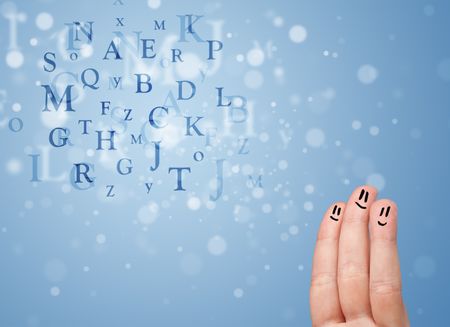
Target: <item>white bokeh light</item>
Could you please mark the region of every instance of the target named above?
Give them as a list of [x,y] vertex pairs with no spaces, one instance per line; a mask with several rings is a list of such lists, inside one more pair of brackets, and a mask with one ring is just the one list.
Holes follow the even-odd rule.
[[238,298],[238,299],[243,297],[244,293],[243,289],[239,288],[236,288],[233,292],[234,297],[237,298]]
[[372,136],[376,136],[379,135],[380,129],[378,126],[371,126],[369,130],[369,132]]
[[204,64],[196,54],[192,53],[186,53],[181,55],[182,61],[177,62],[175,66],[176,70],[181,78],[189,80],[193,80],[199,76],[202,68]]
[[197,197],[193,196],[189,198],[187,202],[187,205],[190,210],[194,210],[195,211],[199,209],[200,209],[201,205],[201,200]]
[[272,212],[272,208],[271,204],[267,203],[265,203],[264,205],[263,203],[261,210],[262,208],[263,213],[267,214],[271,212]]
[[367,64],[360,66],[357,73],[358,80],[363,84],[368,85],[373,83],[377,79],[379,74],[377,69],[374,66]]
[[52,296],[56,297],[60,295],[60,288],[55,286],[53,287],[51,287],[50,292],[51,296]]
[[18,50],[12,50],[8,52],[6,56],[6,62],[9,67],[15,69],[19,68],[23,65],[24,59],[23,53]]
[[252,191],[252,196],[256,199],[260,199],[264,196],[265,192],[264,194],[264,189],[261,187],[254,187]]
[[145,225],[153,224],[156,220],[159,214],[159,206],[155,201],[154,203],[153,201],[148,204],[144,206],[143,206],[139,209],[137,214],[139,222]]
[[361,121],[357,120],[354,120],[352,123],[352,129],[357,130],[361,129],[362,125]]
[[278,163],[278,168],[281,170],[286,170],[288,167],[288,161],[286,160],[280,160]]
[[96,237],[96,242],[99,244],[104,244],[106,241],[106,236],[103,234],[98,234]]
[[299,25],[295,25],[291,27],[289,31],[289,37],[292,42],[297,43],[301,43],[305,41],[307,37],[307,32],[305,28],[303,26]]
[[46,12],[42,12],[37,15],[35,22],[37,27],[41,30],[45,31],[50,29],[53,25],[53,16],[50,14]]
[[294,236],[299,234],[299,227],[296,225],[291,225],[289,228],[289,234],[294,235]]
[[264,80],[262,73],[256,70],[251,70],[244,74],[244,83],[248,88],[252,89],[256,89],[260,88],[263,84]]
[[304,203],[304,210],[308,212],[309,212],[313,211],[314,207],[313,203],[311,201],[307,201],[305,202]]
[[161,0],[148,0],[147,3],[148,7],[152,9],[158,9],[161,5]]
[[65,125],[69,117],[68,113],[65,109],[65,106],[64,101],[58,111],[43,111],[40,113],[41,121],[45,127],[51,128],[62,127]]
[[371,185],[377,188],[378,191],[380,191],[384,189],[386,182],[385,184],[385,179],[382,174],[375,173],[374,174],[370,174],[367,178],[366,183],[369,185]]
[[90,44],[83,44],[82,46],[81,44],[81,48],[80,52],[82,57],[87,58],[91,57],[93,55],[94,49],[92,45]]
[[216,236],[211,237],[208,242],[207,247],[209,253],[215,256],[219,256],[224,254],[226,252],[227,248],[227,244],[225,240],[222,236],[218,235],[214,235]]
[[249,64],[249,65],[254,66],[259,66],[263,64],[264,63],[265,55],[262,49],[258,48],[255,48],[248,51],[246,57]]
[[308,130],[305,137],[306,139],[307,144],[312,147],[317,148],[323,145],[325,141],[325,134],[322,129],[315,128],[311,128],[313,129]]
[[314,193],[315,188],[314,185],[310,184],[306,184],[308,185],[305,185],[304,190],[306,194],[310,194]]
[[284,24],[284,20],[281,16],[277,16],[275,17],[274,17],[273,21],[273,25],[276,27],[282,27]]
[[22,170],[22,163],[19,159],[13,158],[9,160],[8,161],[6,164],[6,168],[7,172],[13,175],[19,174]]

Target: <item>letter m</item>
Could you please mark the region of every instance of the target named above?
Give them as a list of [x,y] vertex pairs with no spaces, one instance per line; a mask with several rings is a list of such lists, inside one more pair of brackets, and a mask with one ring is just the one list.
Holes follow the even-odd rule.
[[142,144],[142,134],[138,134],[140,135],[136,138],[134,134],[131,134],[131,144],[137,144],[135,143]]
[[41,85],[45,90],[46,91],[45,102],[45,106],[43,110],[41,111],[51,111],[48,105],[50,104],[48,102],[49,98],[55,110],[57,112],[62,103],[65,97],[65,103],[66,111],[75,111],[72,106],[72,87],[75,85],[69,85],[66,87],[64,92],[62,96],[60,98],[57,92],[52,90],[52,88],[48,85]]
[[262,175],[259,175],[257,178],[253,179],[255,178],[251,175],[248,175],[248,186],[251,187],[262,187]]
[[165,30],[165,20],[163,20],[159,22],[156,20],[154,20],[154,30]]

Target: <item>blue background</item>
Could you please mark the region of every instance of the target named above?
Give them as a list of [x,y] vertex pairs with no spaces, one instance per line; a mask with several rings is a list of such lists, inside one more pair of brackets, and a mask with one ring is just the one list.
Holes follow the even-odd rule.
[[[113,6],[113,1],[18,1],[1,4],[0,31],[0,141],[0,326],[309,326],[309,282],[315,235],[325,208],[335,200],[345,200],[355,186],[369,182],[381,188],[379,197],[391,197],[399,206],[399,241],[405,300],[413,326],[442,326],[450,298],[449,269],[449,218],[450,54],[450,3],[446,1],[214,1],[149,1],[125,1],[123,6]],[[134,108],[136,116],[128,131],[138,132],[150,108],[162,104],[169,90],[176,91],[176,85],[154,78],[154,91],[147,95],[135,94],[133,84],[121,91],[108,90],[108,75],[122,72],[123,63],[101,60],[117,28],[114,17],[125,17],[124,33],[142,30],[145,36],[157,38],[157,49],[168,34],[178,34],[178,16],[189,13],[206,15],[198,24],[198,34],[213,37],[209,21],[223,21],[219,34],[224,46],[216,71],[203,81],[192,62],[173,74],[177,80],[192,73],[199,90],[193,99],[179,104],[183,113],[202,115],[223,133],[223,112],[215,106],[215,87],[223,86],[227,94],[241,94],[253,103],[253,133],[249,134],[245,124],[235,124],[230,135],[220,135],[220,144],[206,150],[204,138],[168,135],[174,140],[172,146],[163,149],[162,167],[152,174],[148,169],[151,160],[142,146],[130,145],[127,137],[120,146],[123,155],[113,154],[111,160],[102,161],[94,133],[81,137],[77,119],[93,119],[95,126],[118,126],[108,117],[100,117],[99,101],[107,100]],[[78,73],[89,66],[98,69],[103,77],[100,90],[84,90],[85,97],[76,103],[76,112],[55,123],[71,128],[73,146],[49,150],[50,173],[52,177],[67,173],[60,181],[31,182],[31,154],[42,154],[42,146],[48,147],[49,120],[41,115],[45,94],[39,83],[45,84],[56,75],[42,71],[42,56],[47,51],[57,52],[57,70]],[[93,54],[72,63],[58,47],[65,24],[75,20],[94,20]],[[74,162],[83,161],[96,164],[96,187],[83,192],[72,188],[68,175]],[[208,199],[215,173],[214,158],[225,158],[224,196],[213,204]],[[193,171],[186,179],[187,192],[174,192],[175,176],[166,174],[169,166],[190,165]],[[21,12],[27,16],[18,26],[16,49],[10,49],[10,28],[4,12]],[[132,157],[135,167],[132,174],[120,177],[113,167],[120,157]],[[178,46],[197,55],[205,63],[206,45],[192,41]],[[292,42],[289,32],[293,25],[303,25],[308,35],[302,43]],[[23,63],[14,69],[5,59],[11,50],[23,54]],[[15,133],[8,128],[8,121],[16,116],[23,120],[23,130]],[[246,175],[262,173],[262,190],[253,188]],[[36,23],[36,17],[44,11],[54,18],[51,27]],[[250,154],[239,156],[239,137],[248,137]],[[154,32],[153,19],[165,19],[167,31]],[[206,159],[199,163],[192,161],[193,151],[204,150]],[[105,198],[108,183],[117,187],[114,199]],[[155,182],[149,195],[143,183],[150,178]],[[369,65],[369,74],[359,71],[362,65]]]

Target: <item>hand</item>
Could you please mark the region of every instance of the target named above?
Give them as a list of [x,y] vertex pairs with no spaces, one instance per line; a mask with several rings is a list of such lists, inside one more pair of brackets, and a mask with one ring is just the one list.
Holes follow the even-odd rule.
[[381,200],[375,201],[377,193],[375,187],[363,186],[355,189],[347,203],[337,202],[330,207],[325,214],[319,230],[314,256],[310,297],[311,314],[313,326],[368,326],[399,327],[410,326],[401,292],[401,277],[397,246],[397,206],[392,200]]

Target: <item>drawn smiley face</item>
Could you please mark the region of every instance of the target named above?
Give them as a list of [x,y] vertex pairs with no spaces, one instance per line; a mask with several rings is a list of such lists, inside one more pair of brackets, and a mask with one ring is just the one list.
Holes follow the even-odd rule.
[[380,220],[378,220],[378,225],[381,226],[385,226],[387,223],[387,218],[388,218],[391,207],[389,206],[388,206],[385,212],[385,207],[382,207],[381,210],[380,215],[378,216],[382,217],[384,213],[385,215],[386,221],[384,222],[380,222]]
[[[336,205],[335,205],[332,212],[332,215],[330,215],[330,218],[335,221],[339,221],[339,219],[338,219],[341,213],[341,208]],[[333,216],[336,215],[336,217]]]
[[[365,204],[367,204],[369,197],[369,192],[363,189],[362,189],[360,194],[359,197],[359,201],[355,201],[356,205],[360,208],[363,209],[367,209],[367,205],[366,207]],[[364,204],[359,203],[361,200]]]

